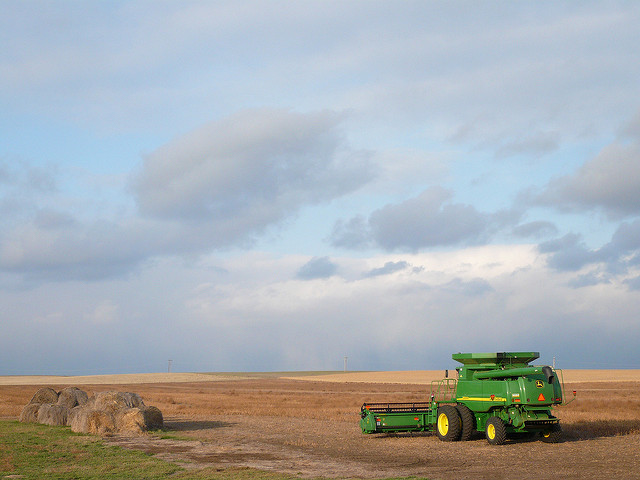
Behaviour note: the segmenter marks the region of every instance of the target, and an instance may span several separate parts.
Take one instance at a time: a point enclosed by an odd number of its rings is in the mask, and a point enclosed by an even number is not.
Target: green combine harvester
[[[464,365],[457,368],[458,379],[448,378],[448,371],[443,380],[432,382],[430,401],[410,403],[363,403],[360,424],[363,433],[382,433],[436,431],[437,436],[444,441],[469,440],[475,432],[483,432],[491,445],[502,445],[510,434],[520,434],[539,435],[544,442],[557,443],[561,437],[559,419],[552,415],[553,406],[563,404],[563,386],[554,369],[548,366],[535,366],[529,364],[540,356],[539,352],[503,352],[499,353],[459,353],[451,355],[453,359]]]

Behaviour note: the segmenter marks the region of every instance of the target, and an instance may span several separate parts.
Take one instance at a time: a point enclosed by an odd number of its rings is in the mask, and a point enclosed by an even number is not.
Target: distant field
[[[444,376],[444,370],[435,371],[405,371],[383,372],[352,372],[303,377],[293,376],[288,376],[284,378],[304,380],[335,382],[393,383],[406,384],[429,384],[433,381],[441,380]],[[605,382],[640,382],[640,370],[575,370],[562,370],[564,383]],[[455,370],[450,370],[449,375],[455,378],[456,374]]]
[[[162,373],[74,376],[0,376],[0,385],[98,385],[176,383],[206,382],[227,380],[281,378],[299,380],[345,383],[353,382],[366,383],[429,384],[433,381],[442,379],[444,375],[444,370],[431,371],[343,372],[270,372],[190,373]],[[563,370],[564,383],[605,382],[640,382],[640,370],[576,370]],[[449,373],[454,379],[456,374],[455,370],[450,370]]]
[[[79,385],[134,384],[159,383],[181,383],[200,382],[222,380],[226,380],[243,377],[230,374],[181,373],[149,373],[145,374],[125,374],[103,375],[79,376],[0,376],[0,385]]]

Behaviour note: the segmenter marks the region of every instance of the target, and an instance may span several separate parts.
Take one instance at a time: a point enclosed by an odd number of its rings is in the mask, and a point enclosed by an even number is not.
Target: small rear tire
[[[470,440],[473,434],[476,429],[475,417],[473,413],[470,408],[463,404],[457,404],[456,407],[461,419],[461,428],[460,441],[466,441]]]
[[[505,443],[507,438],[507,434],[505,422],[499,418],[494,416],[489,418],[486,423],[485,429],[485,433],[488,443],[492,445],[501,445]]]
[[[554,424],[550,430],[546,431],[540,433],[541,440],[546,443],[560,443],[562,436],[562,432],[560,424]]]
[[[460,438],[461,428],[461,419],[457,409],[451,405],[443,405],[438,408],[437,415],[436,432],[439,439],[443,441],[455,441]]]

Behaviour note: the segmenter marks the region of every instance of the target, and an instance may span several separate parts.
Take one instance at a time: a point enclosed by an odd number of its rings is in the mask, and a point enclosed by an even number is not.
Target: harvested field
[[[565,432],[565,441],[557,445],[528,440],[511,441],[500,447],[490,447],[482,437],[466,442],[445,443],[428,434],[378,435],[370,436],[361,434],[358,425],[360,405],[365,401],[416,401],[426,399],[428,385],[402,382],[407,380],[400,374],[396,382],[378,383],[358,381],[338,382],[306,376],[297,380],[281,378],[250,378],[187,383],[118,384],[117,389],[137,392],[145,402],[161,409],[165,419],[165,438],[155,434],[140,436],[114,435],[107,440],[131,448],[140,449],[194,468],[202,466],[245,466],[306,476],[375,478],[412,475],[436,479],[496,479],[518,477],[523,479],[558,478],[574,479],[588,477],[615,479],[640,478],[640,381],[621,375],[622,381],[615,380],[618,372],[608,371],[605,376],[609,381],[568,383],[567,391],[578,390],[577,401],[557,410]],[[38,387],[21,385],[0,385],[0,416],[16,418]],[[83,385],[88,392],[104,391],[110,386]],[[50,384],[58,391],[68,384]]]
[[[94,375],[90,376],[0,376],[0,385],[58,385],[73,386],[88,385],[116,385],[131,384],[154,383],[172,383],[195,382],[226,380],[236,378],[236,376],[228,374],[184,373],[151,373],[147,374]]]

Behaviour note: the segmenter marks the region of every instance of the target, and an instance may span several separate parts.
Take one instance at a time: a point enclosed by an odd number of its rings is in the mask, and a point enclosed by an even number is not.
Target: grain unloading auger
[[[434,431],[442,441],[469,440],[475,431],[484,432],[489,444],[498,445],[504,443],[510,433],[539,434],[542,440],[550,443],[559,442],[561,435],[559,420],[552,413],[553,406],[563,404],[563,386],[555,370],[548,366],[534,366],[529,363],[540,357],[538,352],[503,352],[499,353],[460,353],[451,355],[453,359],[464,365],[457,368],[458,379],[446,378],[440,381],[432,382],[430,400],[425,402],[403,403],[363,403],[360,424],[363,433]]]

